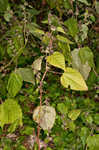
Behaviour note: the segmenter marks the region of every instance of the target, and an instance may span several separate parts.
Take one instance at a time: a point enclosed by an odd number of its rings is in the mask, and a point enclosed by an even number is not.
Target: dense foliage
[[[99,4],[98,0],[0,0],[0,150],[56,150],[99,150],[99,96],[98,98],[99,90],[99,44]]]

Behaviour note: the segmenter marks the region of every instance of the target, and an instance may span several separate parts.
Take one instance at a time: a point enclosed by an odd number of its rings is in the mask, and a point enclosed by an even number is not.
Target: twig
[[[98,75],[94,68],[93,67],[94,74],[95,72],[96,77],[98,77]]]
[[[0,71],[1,72],[6,68],[11,65],[15,58],[14,56],[9,63],[4,66],[1,66]]]
[[[42,103],[42,96],[43,88],[42,90],[43,82],[44,78],[45,79],[46,74],[48,71],[47,60],[46,62],[46,68],[41,80],[40,83],[39,90],[40,88],[40,103],[39,116],[39,121],[37,129],[37,140],[38,146],[38,150],[40,150],[40,142],[39,138],[40,134],[40,115]],[[51,52],[52,47],[52,43],[53,41],[51,37],[52,33],[48,36],[50,36],[50,41],[48,47],[49,45],[49,49]],[[46,55],[47,57],[47,52]]]
[[[42,89],[43,81],[45,77],[48,70],[47,63],[46,61],[46,69],[40,82],[40,87],[39,85],[40,93],[40,103],[39,116],[40,116],[41,109],[42,103],[42,94],[43,90]],[[40,132],[40,118],[39,121],[37,131],[37,140],[38,146],[38,150],[40,150],[40,142],[39,138]]]
[[[53,71],[48,70],[48,72],[50,72],[56,74],[61,74],[62,76],[62,73]]]

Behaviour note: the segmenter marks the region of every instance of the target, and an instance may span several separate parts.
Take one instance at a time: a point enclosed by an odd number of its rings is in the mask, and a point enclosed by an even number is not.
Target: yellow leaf
[[[54,52],[52,55],[47,57],[47,62],[52,65],[54,66],[62,69],[65,70],[65,59],[62,53],[58,52]]]
[[[68,88],[70,85],[70,87],[73,91],[74,90],[80,91],[78,90],[83,91],[87,91],[88,89],[88,88],[81,74],[76,70],[68,67],[69,68],[64,69],[66,70],[61,77],[61,83],[64,87]]]

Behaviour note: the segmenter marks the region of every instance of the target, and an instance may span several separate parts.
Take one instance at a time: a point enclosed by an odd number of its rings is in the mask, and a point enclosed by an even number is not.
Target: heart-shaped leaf
[[[22,77],[23,81],[29,82],[30,83],[35,84],[34,75],[32,69],[33,68],[18,68],[14,71],[17,73]]]
[[[73,68],[77,69],[82,75],[86,81],[91,70],[91,68],[88,63],[88,62],[87,60],[85,64],[82,63],[78,54],[79,53],[79,49],[74,49],[72,52],[72,64]]]
[[[41,106],[39,106],[35,109],[33,115],[33,119],[36,121],[34,122],[40,123],[41,128],[44,130],[48,130],[52,128],[54,124],[56,115],[55,109],[53,107],[44,105],[44,106],[39,107]]]
[[[65,71],[61,77],[61,83],[64,87],[68,88],[70,86],[71,89],[80,91],[84,91],[88,90],[87,86],[81,74],[76,70],[68,67],[67,69],[66,67],[66,73]]]
[[[90,67],[94,67],[94,58],[93,60],[94,57],[92,52],[90,48],[88,47],[82,47],[84,48],[80,48],[79,52],[79,56],[80,58],[82,63],[85,64],[87,61]]]
[[[68,115],[68,117],[72,120],[76,120],[80,114],[81,110],[77,109],[70,111]]]
[[[58,52],[54,52],[52,55],[47,57],[47,62],[52,65],[54,66],[62,69],[65,70],[65,59],[62,53]]]

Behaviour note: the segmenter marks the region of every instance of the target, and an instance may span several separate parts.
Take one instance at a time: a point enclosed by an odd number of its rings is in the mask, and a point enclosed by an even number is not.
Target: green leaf
[[[99,124],[99,113],[98,113],[94,115],[94,121],[98,126]]]
[[[70,111],[68,115],[68,117],[72,120],[76,120],[80,114],[81,112],[81,110],[77,109]]]
[[[48,146],[46,150],[51,150],[53,149],[49,147]]]
[[[92,71],[94,70],[92,70],[89,75],[88,79],[87,80],[87,84],[90,90],[91,89],[92,89],[94,84],[95,84],[96,81],[97,83],[97,78],[95,72]]]
[[[19,145],[17,149],[15,150],[27,150],[26,147],[22,146],[24,145]]]
[[[38,28],[40,27],[32,23],[31,24],[27,24],[27,25],[26,27],[28,31],[36,37],[40,38],[43,34],[44,36],[44,31]]]
[[[18,73],[14,72],[13,73],[12,72],[8,81],[7,89],[9,94],[11,97],[15,97],[16,95],[20,90],[22,86],[22,82],[23,82],[22,78]]]
[[[59,110],[62,114],[66,114],[68,111],[68,109],[64,103],[59,103],[57,106],[58,112]]]
[[[76,128],[76,126],[74,122],[75,121],[70,121],[68,124],[69,129],[74,132]]]
[[[48,130],[52,128],[54,124],[56,115],[55,109],[54,108],[50,106],[44,106],[46,105],[40,107],[39,105],[34,111],[33,116],[34,121],[37,121],[35,122],[40,123],[41,128],[44,130]]]
[[[50,0],[47,0],[47,2],[50,6],[52,10],[55,6],[56,8],[56,3],[55,2],[57,1],[53,0],[54,1]]]
[[[19,132],[23,135],[25,134],[26,135],[32,135],[33,133],[34,128],[29,126],[25,126],[27,127],[23,127],[25,128]]]
[[[12,123],[8,129],[8,132],[11,133],[15,131],[18,126],[19,122],[19,120],[17,120],[13,123]]]
[[[84,48],[80,48],[79,52],[79,56],[80,58],[82,63],[85,64],[87,61],[90,67],[94,67],[94,58],[93,60],[94,57],[92,52],[90,48],[88,47],[82,47]]]
[[[64,8],[69,9],[71,9],[72,8],[71,4],[69,0],[64,0],[63,4]]]
[[[10,11],[6,11],[4,15],[4,18],[8,23],[12,17],[12,15]]]
[[[88,6],[90,5],[87,0],[77,0],[80,2]]]
[[[18,68],[14,71],[21,76],[23,80],[24,81],[34,84],[35,84],[34,76],[33,72],[31,68]]]
[[[48,31],[47,34],[46,32],[42,38],[42,43],[44,43],[44,45],[48,46],[50,41],[50,36],[49,38]]]
[[[88,146],[90,150],[99,150],[99,134],[95,134],[97,135],[89,136],[88,135],[87,142],[86,140],[87,146]]]
[[[59,26],[56,28],[57,31],[65,34],[65,32],[63,28]]]
[[[80,137],[83,144],[83,148],[85,146],[87,137],[89,136],[89,132],[90,133],[88,128],[87,127],[83,127],[81,128]]]
[[[56,38],[60,41],[64,43],[71,44],[72,44],[74,43],[67,38],[63,36],[59,35],[57,35]]]
[[[51,30],[54,31],[56,30],[56,27],[60,26],[59,20],[57,16],[50,14],[48,20],[48,21],[51,26]],[[50,19],[50,23],[49,21]],[[52,3],[52,0],[51,1]],[[56,1],[57,0],[55,0],[55,1]],[[55,3],[55,5],[56,5],[56,4]]]
[[[65,59],[62,53],[58,52],[54,52],[52,55],[47,57],[47,62],[52,65],[54,66],[62,69],[65,70]]]
[[[66,43],[60,42],[58,42],[59,51],[60,50],[61,50],[64,56],[66,61],[68,61],[69,64],[71,64],[71,54],[70,45]]]
[[[64,87],[68,88],[70,85],[70,87],[73,91],[74,90],[80,91],[78,90],[83,91],[84,91],[88,90],[87,86],[81,74],[76,70],[68,67],[67,69],[66,67],[66,73],[65,71],[61,77],[61,83]]]
[[[88,77],[91,70],[91,68],[88,63],[88,62],[87,60],[85,64],[82,63],[78,54],[79,54],[79,49],[74,49],[72,52],[72,65],[74,69],[76,69],[81,73],[85,80],[87,80]]]
[[[89,114],[88,114],[86,118],[86,122],[89,122],[87,123],[92,124],[93,120],[92,116]]]
[[[68,28],[70,36],[71,35],[74,39],[75,37],[79,31],[78,28],[77,20],[76,19],[72,17],[73,18],[69,18],[66,22],[65,20],[64,25]]]
[[[0,127],[1,125],[2,129],[5,124],[10,124],[16,122],[14,121],[18,121],[18,124],[21,125],[22,125],[22,112],[20,107],[14,99],[7,99],[4,103],[0,105]]]
[[[11,147],[9,145],[5,145],[3,150],[11,150]]]
[[[96,55],[95,59],[96,63],[96,71],[99,75],[99,52],[97,52]]]

